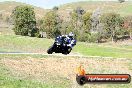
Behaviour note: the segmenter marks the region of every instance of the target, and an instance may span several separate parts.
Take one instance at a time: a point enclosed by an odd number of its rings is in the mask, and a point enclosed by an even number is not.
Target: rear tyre
[[[53,53],[52,48],[51,46],[47,51],[48,54],[52,54]]]

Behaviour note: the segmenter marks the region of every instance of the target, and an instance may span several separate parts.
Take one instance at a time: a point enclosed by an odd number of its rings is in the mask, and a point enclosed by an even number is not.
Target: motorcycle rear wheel
[[[48,54],[52,54],[53,53],[52,48],[51,46],[47,51]]]

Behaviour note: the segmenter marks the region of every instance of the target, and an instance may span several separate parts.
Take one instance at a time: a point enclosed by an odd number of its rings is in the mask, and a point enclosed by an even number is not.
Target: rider
[[[64,41],[64,39],[67,37],[64,35],[60,35],[62,36],[58,36],[56,39],[56,41],[60,42],[62,45]]]
[[[76,40],[74,38],[74,34],[71,32],[70,32],[67,37],[68,40],[69,38],[70,43],[66,46],[68,46],[72,47],[76,45]]]
[[[66,45],[72,47],[76,45],[76,40],[74,39],[74,35],[71,31],[68,35],[62,35],[57,37],[57,41],[58,40],[63,43],[65,41],[63,40],[69,41],[69,44]]]

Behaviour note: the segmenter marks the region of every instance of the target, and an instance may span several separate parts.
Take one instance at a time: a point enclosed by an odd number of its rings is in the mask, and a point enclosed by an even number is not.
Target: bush
[[[35,32],[35,37],[40,38],[41,38],[41,33],[40,35],[39,30],[36,34]]]
[[[81,41],[82,42],[88,42],[88,40],[90,35],[87,33],[82,33],[84,34],[80,34],[77,36],[77,40]]]
[[[20,30],[20,34],[23,36],[27,36],[28,34],[28,28],[23,28],[21,29]]]
[[[77,40],[83,42],[95,42],[93,43],[97,42],[95,43],[99,42],[99,41],[101,37],[102,36],[97,33],[82,33],[77,36]]]
[[[39,31],[39,29],[37,28],[33,28],[28,31],[28,35],[31,37],[38,37],[36,35]]]
[[[98,43],[100,35],[97,34],[99,33],[91,33],[88,39],[88,42],[93,42],[96,43],[94,42]]]

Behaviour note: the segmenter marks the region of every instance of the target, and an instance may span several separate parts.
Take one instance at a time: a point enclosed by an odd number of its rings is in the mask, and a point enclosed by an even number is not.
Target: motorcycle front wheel
[[[72,48],[69,48],[65,50],[61,53],[66,55],[69,54],[71,52]]]

